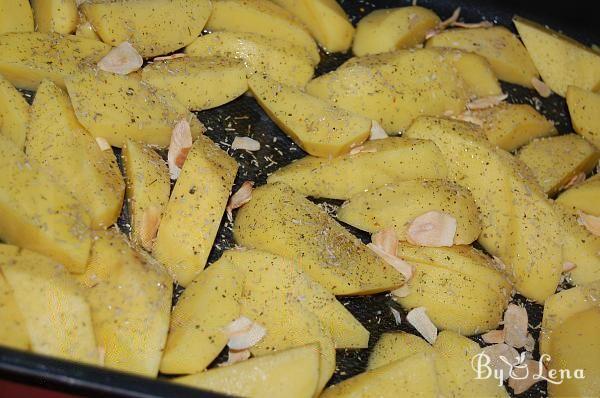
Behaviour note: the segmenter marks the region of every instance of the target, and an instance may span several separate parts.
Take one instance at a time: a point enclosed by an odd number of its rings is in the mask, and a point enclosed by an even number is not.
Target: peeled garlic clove
[[[509,304],[504,315],[504,332],[506,344],[516,348],[524,347],[527,342],[528,315],[526,310],[522,307],[514,304]]]
[[[127,42],[123,42],[109,51],[98,63],[98,68],[101,70],[121,75],[125,75],[138,70],[143,66],[143,59],[131,44]]]
[[[245,181],[237,192],[232,195],[230,199],[226,208],[227,215],[229,220],[231,221],[233,220],[232,213],[233,210],[238,208],[251,201],[254,182],[250,181]]]
[[[388,136],[384,129],[382,127],[377,121],[373,120],[372,119],[372,124],[370,132],[370,136],[369,140],[373,140],[382,139],[388,138]]]
[[[387,263],[393,267],[398,271],[403,274],[405,281],[411,280],[413,273],[413,267],[409,264],[400,258],[394,255],[390,255],[378,246],[372,243],[367,244],[367,246]]]
[[[169,167],[169,171],[171,179],[175,180],[178,178],[186,158],[192,145],[192,138],[191,129],[188,120],[180,120],[175,126],[172,132],[169,149],[168,148],[167,162]]]
[[[235,137],[232,143],[231,147],[234,151],[240,149],[250,151],[256,151],[260,150],[260,142],[257,141],[249,137]]]
[[[486,344],[497,344],[504,343],[504,331],[502,330],[493,330],[486,333],[481,336],[483,340]]]
[[[454,238],[456,234],[457,222],[455,218],[448,214],[437,211],[430,211],[415,218],[408,227],[407,236],[408,242],[415,245],[431,247],[437,247],[452,246],[454,242]]]
[[[230,349],[235,350],[244,350],[249,348],[261,341],[266,334],[266,329],[257,323],[253,323],[251,327],[247,331],[230,336],[227,344]]]
[[[151,205],[144,210],[142,217],[139,233],[140,243],[143,248],[148,251],[152,251],[154,243],[158,230],[161,219],[161,212],[159,207]]]
[[[387,253],[393,256],[396,256],[398,245],[398,238],[395,229],[392,227],[388,227],[373,234],[371,239],[373,244],[377,246]]]
[[[427,315],[425,307],[417,307],[412,310],[407,314],[406,319],[423,337],[427,341],[431,344],[434,344],[437,338],[438,331],[436,326],[432,322]]]

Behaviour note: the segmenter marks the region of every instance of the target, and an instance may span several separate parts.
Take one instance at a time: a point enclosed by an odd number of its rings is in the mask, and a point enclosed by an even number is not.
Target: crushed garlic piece
[[[508,385],[513,389],[515,395],[518,395],[526,391],[533,386],[533,385],[547,377],[547,371],[541,362],[529,359],[520,364],[516,365],[511,372],[511,376],[508,381]]]
[[[600,217],[580,212],[578,219],[578,223],[584,226],[591,233],[596,236],[600,236]]]
[[[415,218],[408,227],[407,234],[407,239],[409,243],[420,246],[437,247],[452,246],[454,242],[454,238],[456,234],[457,226],[457,222],[455,218],[448,214],[437,211],[430,211]]]
[[[127,42],[124,42],[113,48],[98,62],[99,69],[105,71],[121,75],[125,75],[138,70],[143,66],[143,59],[131,44]]]
[[[230,222],[233,220],[232,211],[242,206],[250,201],[252,197],[252,193],[254,185],[254,182],[250,181],[245,181],[237,192],[232,195],[230,199],[226,208],[227,216]]]
[[[167,164],[168,162],[170,176],[172,180],[176,180],[179,176],[186,158],[192,145],[192,137],[190,125],[187,120],[180,120],[175,126],[172,132],[169,149],[168,148]]]
[[[413,275],[413,268],[411,265],[400,258],[394,255],[389,254],[382,249],[378,246],[372,243],[367,244],[367,246],[387,263],[393,267],[399,272],[403,274],[406,282],[411,279]]]
[[[105,138],[101,137],[95,137],[95,139],[97,143],[101,150],[102,151],[110,150],[111,149],[111,145],[109,143]]]
[[[432,322],[427,315],[425,307],[418,307],[413,309],[407,314],[406,319],[423,337],[427,341],[431,344],[434,344],[437,338],[438,331],[436,326]]]
[[[182,53],[177,53],[167,56],[161,56],[153,58],[153,62],[169,60],[181,58],[186,57],[186,54]]]
[[[528,315],[525,308],[511,303],[508,306],[504,315],[504,329],[505,343],[515,348],[523,348],[527,342]]]
[[[218,365],[218,366],[222,367],[223,366],[228,366],[238,362],[244,361],[250,358],[251,354],[249,350],[248,349],[240,350],[231,350],[231,348],[228,352],[228,360],[225,362]]]
[[[225,334],[229,339],[227,344],[230,350],[240,351],[241,350],[245,350],[257,344],[266,334],[266,330],[264,327],[244,316],[241,316],[227,325],[223,330]]]
[[[534,88],[540,96],[545,98],[549,97],[552,93],[552,90],[542,81],[535,77],[531,78],[531,82]]]
[[[454,10],[452,15],[447,19],[441,22],[434,28],[426,32],[425,38],[426,40],[438,34],[456,22],[457,22],[460,15],[461,10],[460,6]]]
[[[519,363],[519,354],[516,349],[504,343],[501,343],[487,346],[482,349],[482,354],[486,355],[489,359],[489,366],[497,371],[502,375],[502,379],[505,380],[510,376],[511,370],[514,366]]]
[[[500,95],[495,96],[491,96],[478,98],[467,103],[467,108],[470,110],[477,110],[490,108],[498,105],[502,103],[509,95],[505,93]]]
[[[157,234],[161,219],[161,211],[159,207],[152,205],[145,209],[143,213],[139,232],[140,242],[141,246],[148,251],[152,251],[155,239]]]
[[[367,149],[362,145],[361,145],[351,149],[351,150],[349,153],[350,156],[355,155],[361,153],[373,153],[377,152],[375,148]]]
[[[259,142],[249,137],[238,137],[236,136],[233,141],[231,147],[234,151],[240,149],[250,151],[259,151],[261,146]]]
[[[395,230],[393,227],[389,227],[372,234],[371,240],[373,244],[374,244],[390,255],[395,256],[397,251],[398,245],[398,238]]]
[[[402,298],[407,297],[410,293],[410,288],[406,283],[399,288],[392,291],[391,292],[392,295],[396,297]]]
[[[504,330],[491,330],[481,336],[483,341],[487,344],[497,344],[504,343]]]
[[[380,124],[376,121],[372,119],[372,125],[371,127],[369,140],[375,140],[388,138],[387,134]]]
[[[391,307],[389,307],[396,324],[396,325],[400,325],[401,323],[401,315],[399,311]]]

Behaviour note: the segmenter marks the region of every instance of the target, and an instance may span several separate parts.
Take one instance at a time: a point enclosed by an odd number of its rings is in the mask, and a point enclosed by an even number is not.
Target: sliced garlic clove
[[[143,248],[148,251],[152,251],[155,239],[157,234],[161,219],[161,211],[159,207],[151,205],[144,210],[139,231],[140,243]]]
[[[399,272],[403,274],[405,281],[411,280],[413,273],[413,268],[411,265],[400,258],[394,255],[390,255],[378,246],[372,243],[367,244],[367,246],[387,263],[393,267]]]
[[[397,310],[391,307],[390,306],[390,310],[395,321],[396,325],[400,325],[402,321],[401,318],[401,313]]]
[[[549,97],[552,93],[552,90],[542,81],[535,77],[534,76],[531,80],[532,85],[537,92],[540,96],[545,98]]]
[[[392,291],[391,292],[392,295],[396,297],[402,298],[407,297],[410,293],[410,288],[406,283],[399,288]]]
[[[228,354],[228,360],[225,362],[218,365],[218,366],[222,367],[223,366],[228,366],[238,362],[244,361],[250,358],[251,354],[251,353],[248,349],[242,350],[238,350],[238,351],[229,349]]]
[[[514,367],[508,381],[508,385],[512,388],[515,395],[521,394],[533,386],[533,385],[547,377],[547,372],[543,364],[536,360],[528,359],[523,364],[519,364]]]
[[[245,181],[237,192],[232,195],[228,203],[226,210],[229,221],[233,221],[232,211],[242,206],[250,201],[252,197],[252,193],[254,185],[254,182],[250,181]]]
[[[105,138],[101,137],[95,137],[95,139],[97,143],[101,150],[102,151],[110,150],[111,149],[111,145],[109,143]]]
[[[407,238],[408,242],[415,245],[431,247],[448,247],[453,245],[457,227],[457,220],[449,214],[437,211],[430,211],[415,218],[408,227],[407,234]]]
[[[227,344],[230,350],[234,350],[236,351],[248,349],[258,343],[266,334],[266,329],[262,326],[248,318],[244,316],[241,316],[226,326],[223,331],[228,338],[229,339]]]
[[[371,127],[369,140],[375,140],[388,138],[387,134],[380,124],[376,121],[372,119],[372,125]]]
[[[425,307],[417,307],[412,310],[407,314],[406,319],[423,337],[427,341],[431,344],[434,344],[437,338],[438,331],[436,326],[432,322],[427,315]]]
[[[497,371],[501,375],[503,380],[506,380],[510,375],[511,371],[515,365],[519,363],[520,357],[516,349],[504,343],[501,343],[487,346],[482,349],[482,354],[486,356],[489,360],[489,366]]]
[[[153,62],[163,61],[176,59],[186,57],[186,54],[182,53],[176,53],[171,55],[165,56],[161,56],[153,58]]]
[[[579,224],[584,226],[589,232],[596,236],[600,236],[600,217],[594,216],[581,212],[578,218]]]
[[[125,75],[138,70],[143,66],[143,59],[131,44],[127,42],[124,42],[113,48],[98,62],[98,68],[101,70],[121,75]]]
[[[451,24],[452,27],[456,27],[468,29],[481,28],[487,28],[495,26],[492,22],[488,21],[483,21],[476,23],[467,23],[456,21],[452,23]]]
[[[175,126],[172,132],[167,158],[167,162],[169,167],[170,178],[175,181],[179,176],[186,158],[192,145],[192,137],[190,125],[187,120],[180,120]]]
[[[238,150],[238,149],[250,151],[259,151],[261,146],[259,142],[249,137],[235,137],[232,143],[231,148],[234,150]]]
[[[441,22],[434,28],[426,32],[425,39],[426,40],[438,34],[444,30],[449,26],[457,22],[460,15],[461,10],[460,6],[454,10],[453,15],[447,19]]]
[[[504,329],[505,343],[515,348],[523,348],[527,342],[528,315],[525,308],[511,303],[507,308],[504,315]]]
[[[475,99],[467,103],[467,110],[477,110],[490,108],[499,105],[509,96],[505,93],[500,95],[494,96],[483,97]]]
[[[504,330],[493,330],[486,333],[481,336],[483,341],[487,344],[497,344],[504,343]]]
[[[389,227],[372,234],[371,240],[373,244],[377,246],[387,253],[393,256],[396,256],[398,245],[398,238],[395,230],[393,227]]]
[[[225,326],[223,330],[224,334],[228,337],[235,334],[244,332],[248,330],[252,326],[253,322],[252,320],[244,316],[242,316],[230,322],[227,326]]]

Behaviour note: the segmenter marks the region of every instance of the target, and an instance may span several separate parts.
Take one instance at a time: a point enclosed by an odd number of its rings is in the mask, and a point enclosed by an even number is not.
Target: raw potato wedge
[[[35,20],[36,30],[43,33],[54,32],[62,34],[69,34],[75,31],[79,20],[78,10],[76,0],[32,0],[31,3]]]
[[[311,34],[324,49],[326,52],[345,52],[350,48],[354,34],[354,28],[350,22],[348,16],[337,1],[333,0],[274,0],[273,2],[284,8],[295,16],[304,24]]]
[[[501,103],[503,104],[486,109],[479,110],[470,112],[472,116],[481,123],[481,128],[490,142],[507,151],[512,151],[528,143],[534,139],[539,138],[557,135],[558,133],[553,123],[535,110],[533,107],[527,104],[519,104]]]
[[[568,134],[555,137],[536,139],[519,150],[517,157],[527,165],[542,188],[549,196],[553,196],[580,173],[586,174],[594,169],[600,157],[600,150],[583,138],[575,134]]]
[[[116,2],[100,0],[85,1],[80,8],[87,21],[89,21],[103,42],[116,46],[123,42],[128,42],[144,57],[151,57],[172,52],[187,45],[199,36],[207,21],[212,9],[210,0],[153,0],[141,2],[136,0],[125,0]]]
[[[600,203],[597,198],[600,198],[600,175],[594,175],[580,184],[574,186],[561,193],[556,202],[566,207],[571,212],[575,214],[580,210],[585,213],[594,216],[600,216]]]
[[[445,30],[434,36],[427,41],[426,47],[448,47],[476,53],[486,58],[499,79],[509,82],[532,88],[531,80],[539,76],[535,66],[526,49],[518,38],[506,28],[501,26],[496,26],[487,28],[461,29],[451,29]]]
[[[469,191],[451,182],[444,180],[411,180],[384,185],[378,188],[354,195],[341,206],[336,214],[338,219],[359,229],[372,233],[390,227],[395,229],[398,240],[406,241],[408,236],[408,229],[415,218],[431,211],[442,212],[451,216],[457,221],[456,234],[454,238],[454,245],[469,244],[476,240],[481,231],[481,226],[478,209]]]
[[[165,211],[170,195],[170,180],[168,167],[160,155],[147,145],[128,140],[122,150],[122,158],[126,179],[126,189],[127,205],[130,217],[131,233],[131,240],[150,252],[152,249],[160,221]]]
[[[75,280],[62,265],[47,257],[15,246],[0,244],[0,270],[13,292],[15,301],[24,320],[32,351],[36,353],[89,364],[99,364],[99,357],[90,314],[90,308],[85,298],[84,293]]]
[[[25,145],[25,140],[29,123],[29,116],[30,108],[24,97],[15,88],[12,84],[0,75],[0,134],[11,139],[19,150],[23,150]]]
[[[432,10],[417,6],[373,10],[358,22],[352,49],[354,54],[358,56],[381,53],[413,47],[424,42],[426,33],[437,26],[441,22],[439,17]]]
[[[11,140],[0,135],[0,168],[3,173],[0,183],[0,240],[27,249],[34,250],[64,264],[70,272],[80,273],[85,270],[91,245],[90,228],[90,219],[77,200],[52,178],[37,167],[28,163],[24,153],[15,147]]]
[[[101,41],[100,37],[98,36],[93,27],[83,16],[80,16],[81,20],[76,29],[75,34],[77,36],[83,38],[92,40]]]
[[[166,266],[176,282],[184,286],[190,283],[205,266],[224,212],[238,168],[236,161],[205,136],[200,136],[194,143],[187,157],[172,193],[160,225],[152,254]]]
[[[169,93],[156,90],[132,76],[124,76],[101,71],[86,71],[73,76],[66,80],[66,86],[79,122],[95,137],[104,137],[112,146],[121,147],[129,139],[161,147],[167,147],[170,142],[172,130],[178,121],[186,119],[190,124],[193,137],[197,137],[204,132],[204,127],[192,113]]]
[[[337,108],[318,98],[312,96],[290,86],[285,86],[264,76],[256,74],[248,78],[249,87],[258,103],[275,123],[303,149],[313,156],[326,157],[333,157],[346,153],[369,137],[372,121],[365,117],[353,114],[342,109]]]
[[[275,171],[268,179],[269,183],[282,182],[290,186],[298,192],[308,196],[338,199],[347,199],[361,192],[371,190],[386,184],[415,179],[430,179],[445,178],[447,174],[447,168],[441,153],[431,141],[391,137],[386,139],[368,141],[363,144],[360,152],[329,159],[307,156],[295,161],[290,164]]]
[[[566,99],[573,127],[576,132],[594,144],[598,148],[600,148],[600,122],[598,116],[600,109],[600,93],[596,93],[573,86],[568,86],[566,94]]]
[[[292,348],[224,367],[214,368],[208,371],[177,378],[172,381],[190,386],[234,396],[245,396],[251,398],[274,397],[305,398],[316,395],[319,373],[319,344],[308,344],[308,345]]]
[[[419,353],[401,360],[392,362],[384,366],[354,376],[326,389],[320,397],[325,398],[395,398],[414,397],[431,398],[438,397],[440,393],[435,368],[435,359],[433,354]]]
[[[234,238],[239,244],[264,250],[289,258],[298,260],[306,273],[326,288],[336,295],[346,295],[367,294],[391,290],[402,285],[404,281],[403,275],[386,263],[328,215],[327,213],[285,184],[277,183],[265,185],[254,190],[252,194],[252,200],[239,209],[234,226]]]
[[[502,90],[497,78],[488,61],[483,57],[475,53],[468,52],[457,50],[444,50],[441,52],[446,54],[446,58],[452,63],[473,97],[478,97],[497,96],[502,94]]]
[[[244,290],[244,294],[247,300],[268,302],[276,299],[283,302],[292,301],[302,302],[305,307],[316,315],[324,326],[328,328],[333,338],[336,348],[367,348],[369,339],[369,333],[335,297],[334,295],[303,272],[299,264],[282,257],[258,250],[227,250],[221,258],[232,262],[237,268],[238,272],[242,272],[246,277],[246,286]]]
[[[106,156],[95,140],[79,123],[66,93],[49,80],[45,80],[40,84],[31,109],[31,117],[27,139],[26,152],[28,157],[67,188],[91,217],[92,228],[107,228],[116,222],[121,211],[125,189],[125,184],[114,156]]]
[[[202,57],[219,56],[242,60],[246,66],[247,74],[263,73],[284,84],[303,88],[312,77],[314,72],[313,68],[316,64],[305,49],[277,38],[268,37],[257,34],[233,32],[215,32],[208,35],[203,35],[186,47],[185,54]]]
[[[514,282],[517,290],[526,297],[541,302],[556,291],[562,269],[560,228],[553,207],[523,164],[510,155],[494,146],[472,124],[440,118],[418,118],[406,134],[408,138],[431,139],[439,148],[448,164],[449,178],[470,190],[480,210],[483,231],[478,241],[491,255],[499,257],[506,267],[505,271]]]
[[[80,282],[85,288],[86,297],[90,305],[94,331],[99,347],[105,351],[104,366],[110,368],[156,378],[168,331],[172,294],[172,282],[170,277],[161,265],[149,256],[131,247],[126,237],[115,229],[97,232],[92,250],[88,271],[80,277]]]
[[[302,23],[287,10],[268,0],[212,0],[213,8],[205,28],[214,31],[228,31],[244,33],[252,33],[285,41],[306,49],[315,63],[319,62],[320,56],[316,43]]]
[[[0,36],[0,73],[16,87],[22,89],[35,91],[42,80],[49,79],[62,88],[66,87],[63,79],[79,72],[81,67],[85,68],[95,64],[111,50],[110,46],[100,42],[71,35],[64,36],[54,33],[46,33],[32,32],[30,33],[14,33]]]
[[[396,361],[400,361],[419,353],[433,354],[433,348],[422,338],[415,335],[404,332],[389,332],[382,334],[373,348],[368,361],[367,371],[372,370]]]
[[[213,108],[231,101],[247,91],[246,70],[243,63],[239,60],[219,57],[203,57],[186,57],[162,61],[156,61],[143,68],[141,76],[143,80],[160,89],[172,92],[177,100],[189,109],[200,110]]]
[[[0,324],[3,326],[0,329],[0,345],[23,350],[28,350],[30,343],[29,338],[24,319],[17,304],[13,291],[4,277],[0,269],[0,303]],[[0,249],[0,259],[3,256],[2,249]]]
[[[203,371],[219,354],[228,342],[228,338],[223,329],[231,322],[239,317],[241,308],[240,300],[244,283],[244,276],[238,270],[235,265],[226,260],[220,260],[199,274],[187,287],[179,299],[173,310],[170,329],[160,368],[161,373],[172,374],[189,374]]]
[[[554,92],[564,97],[567,91],[568,86],[572,85],[588,90],[595,90],[600,82],[600,55],[591,49],[555,31],[521,17],[516,16],[513,20],[519,34],[532,60],[544,81]]]
[[[34,32],[34,23],[32,11],[29,0],[0,0],[0,35],[13,32]]]

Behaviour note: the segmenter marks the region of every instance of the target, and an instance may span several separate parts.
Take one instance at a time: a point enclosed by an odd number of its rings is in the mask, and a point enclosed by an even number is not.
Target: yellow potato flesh
[[[187,374],[201,372],[215,359],[228,342],[228,338],[223,330],[231,322],[239,317],[241,308],[240,299],[244,285],[244,276],[238,272],[235,265],[226,260],[220,260],[199,274],[187,287],[179,299],[173,310],[170,329],[160,368],[161,373],[174,374]]]
[[[82,19],[76,28],[75,35],[82,38],[92,40],[101,41],[100,37],[96,33],[92,25],[82,17]]]
[[[319,374],[319,346],[315,344],[310,344],[305,346],[297,347],[241,362],[230,366],[215,368],[208,371],[174,379],[174,382],[208,390],[236,396],[244,396],[252,398],[275,397],[303,398],[314,396],[317,386]]]
[[[29,0],[0,0],[0,35],[13,32],[34,32],[34,23],[32,11]]]
[[[594,216],[600,216],[600,203],[597,199],[600,195],[600,175],[595,175],[582,183],[572,187],[563,192],[556,200],[556,202],[564,206],[573,213],[577,213],[578,210]]]
[[[177,283],[184,286],[190,283],[205,266],[220,224],[238,168],[236,161],[205,136],[200,136],[194,143],[189,153],[173,190],[164,215],[161,221],[153,250],[154,256],[165,265]]]
[[[354,54],[358,56],[387,52],[412,47],[425,41],[425,34],[440,22],[440,18],[433,12],[425,8],[417,6],[411,6],[387,9],[380,9],[373,11],[361,19],[357,25],[356,33],[352,49]]]
[[[142,80],[160,89],[172,92],[177,100],[190,109],[197,110],[202,110],[216,107],[231,101],[247,91],[246,71],[242,61],[218,57],[184,57],[176,59],[155,62],[146,66],[142,71]]]
[[[346,153],[369,137],[372,123],[370,119],[346,111],[332,106],[320,98],[314,97],[290,86],[285,86],[264,76],[254,75],[248,79],[249,87],[257,101],[273,121],[302,148],[311,155],[322,157],[329,157],[336,156]]]
[[[390,184],[371,190],[354,195],[341,206],[337,213],[339,220],[362,230],[372,233],[390,227],[394,229],[399,240],[407,241],[408,235],[408,229],[415,218],[431,211],[442,212],[451,216],[458,222],[453,244],[468,244],[476,240],[481,231],[478,209],[469,191],[453,183],[443,180],[410,180]]]
[[[598,148],[600,148],[600,122],[598,116],[600,109],[600,93],[596,93],[573,86],[567,87],[566,99],[571,120],[574,130],[592,143]]]
[[[489,62],[483,57],[475,53],[456,50],[449,50],[447,56],[448,60],[452,62],[460,76],[464,81],[472,96],[477,97],[496,96],[502,94],[502,90],[494,72],[491,67]]]
[[[356,154],[350,154],[330,159],[307,156],[275,171],[268,179],[269,183],[282,182],[292,187],[296,191],[308,196],[338,199],[347,199],[361,192],[374,189],[386,184],[415,179],[433,179],[446,177],[447,169],[445,162],[435,144],[429,141],[391,137],[386,139],[368,141],[364,143],[361,151]]]
[[[298,261],[305,272],[331,292],[337,295],[346,295],[367,294],[395,289],[403,284],[403,276],[364,245],[320,208],[286,185],[279,183],[259,187],[252,192],[252,200],[239,210],[234,225],[234,238],[239,244],[264,250]]]
[[[3,326],[0,329],[0,345],[23,350],[27,350],[30,344],[24,318],[21,314],[12,290],[5,278],[3,276],[0,267],[0,303],[0,324]]]
[[[24,320],[32,352],[90,364],[98,364],[99,360],[89,307],[82,289],[64,267],[49,258],[28,250],[23,250],[18,247],[0,244],[0,270],[14,293],[14,299]]]
[[[32,0],[31,3],[33,11],[36,28],[37,31],[46,33],[49,32],[54,32],[62,34],[68,34],[75,31],[79,18],[76,0]]]
[[[11,139],[19,150],[24,150],[25,140],[29,123],[29,106],[24,98],[15,88],[10,82],[6,80],[0,74],[0,134]]]
[[[392,333],[386,333],[382,334],[373,349],[370,355],[367,370],[372,370],[396,361],[400,361],[419,353],[433,353],[433,349],[425,340],[418,336],[403,332],[394,332]]]
[[[62,90],[49,80],[45,80],[40,84],[31,109],[31,117],[26,148],[28,157],[65,186],[88,212],[93,228],[107,228],[115,223],[121,211],[125,186],[115,158],[110,159],[100,148],[96,141],[78,122],[68,97]]]

